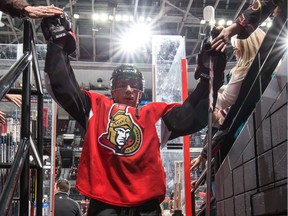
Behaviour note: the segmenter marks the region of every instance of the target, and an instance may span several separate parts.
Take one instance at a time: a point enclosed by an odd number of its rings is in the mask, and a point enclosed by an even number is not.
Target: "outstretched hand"
[[[228,28],[224,28],[223,26],[219,26],[215,28],[219,31],[220,31],[220,33],[217,37],[213,39],[211,43],[212,47],[212,49],[214,49],[218,51],[224,52],[230,39],[230,32]]]
[[[23,8],[23,13],[24,15],[34,19],[48,17],[56,16],[57,15],[61,15],[63,12],[64,11],[60,8],[56,7],[52,4],[51,6],[31,6],[29,5]]]
[[[194,170],[198,168],[199,167],[201,163],[204,159],[200,154],[198,157],[193,159],[190,164],[190,170]]]
[[[225,28],[223,26],[219,26],[215,28],[220,31],[221,31],[219,35],[217,37],[213,39],[211,43],[212,47],[213,50],[214,48],[217,52],[218,51],[224,52],[231,37],[240,33],[244,30],[242,26],[241,25],[237,23],[233,23],[233,24]]]
[[[18,106],[19,108],[22,104],[22,96],[20,95],[10,94],[6,94],[5,97],[6,99],[12,102]]]
[[[6,114],[4,112],[0,111],[0,124],[2,124],[6,123]]]

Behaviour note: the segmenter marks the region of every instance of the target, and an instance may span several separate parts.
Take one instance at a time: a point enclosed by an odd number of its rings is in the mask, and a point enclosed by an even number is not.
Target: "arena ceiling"
[[[62,8],[70,15],[74,25],[73,27],[77,37],[78,44],[77,51],[74,56],[76,61],[109,62],[116,63],[120,62],[151,63],[151,44],[144,48],[143,47],[133,54],[133,58],[124,55],[118,52],[119,39],[123,31],[139,20],[150,23],[154,35],[180,35],[185,37],[186,53],[189,65],[194,64],[197,53],[199,49],[204,27],[200,22],[203,18],[203,8],[208,5],[214,6],[216,21],[221,19],[232,20],[237,17],[239,13],[249,5],[250,0],[105,0],[44,0],[27,0],[31,5],[48,5],[53,4]],[[1,21],[4,25],[0,29],[0,43],[9,44],[13,44],[22,43],[23,35],[23,19],[13,18],[7,15],[3,14]],[[45,43],[40,26],[40,20],[33,20],[35,31],[37,35],[36,42],[41,44]],[[105,13],[115,18],[105,21],[97,21],[92,19],[92,14],[96,13],[101,14]],[[134,21],[115,21],[116,15],[127,15],[132,16]],[[74,14],[79,14],[79,19],[74,18]]]

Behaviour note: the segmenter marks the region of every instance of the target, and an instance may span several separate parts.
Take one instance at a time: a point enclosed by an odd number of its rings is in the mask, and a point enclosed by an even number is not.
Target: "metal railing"
[[[235,134],[239,128],[248,118],[252,113],[257,103],[260,99],[264,91],[268,85],[271,79],[271,77],[276,67],[287,49],[287,31],[288,27],[287,12],[287,1],[284,1],[284,8],[282,8],[281,14],[273,19],[273,25],[268,31],[260,48],[242,84],[239,95],[234,105],[230,109],[220,130],[224,131],[228,131],[220,142],[221,148],[213,161],[215,172],[218,169],[225,158],[236,138]],[[196,213],[195,210],[195,192],[205,179],[207,174],[207,168],[206,168],[195,184],[194,188],[191,190],[192,202],[193,216],[198,215],[203,215],[204,208]],[[207,184],[211,184],[211,179],[207,179]],[[210,213],[206,211],[206,215],[210,215]],[[214,197],[211,197],[212,200]]]
[[[29,215],[30,197],[30,174],[29,153],[30,147],[33,154],[34,160],[36,163],[36,171],[37,187],[36,198],[37,206],[36,215],[42,215],[43,180],[42,157],[43,159],[43,90],[34,39],[32,25],[29,20],[24,20],[23,55],[11,67],[7,73],[0,79],[0,100],[8,93],[19,76],[22,74],[22,91],[21,130],[20,141],[16,155],[12,164],[0,164],[0,168],[10,168],[9,173],[6,179],[0,198],[0,215],[8,215],[17,187],[20,186],[20,202],[20,215],[23,216]],[[38,99],[37,102],[37,148],[31,136],[30,127],[31,101],[31,94],[36,94]],[[35,92],[31,90],[30,80],[31,70],[33,72],[36,83],[36,90]]]

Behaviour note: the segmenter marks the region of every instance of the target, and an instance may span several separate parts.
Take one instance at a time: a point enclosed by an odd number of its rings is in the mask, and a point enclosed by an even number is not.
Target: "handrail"
[[[196,215],[195,206],[195,192],[204,181],[206,177],[206,174],[208,170],[207,167],[206,167],[201,174],[197,180],[194,186],[191,190],[191,198],[193,207],[192,210],[192,215],[194,216]],[[211,160],[211,166],[213,166],[215,161],[213,157]]]
[[[37,89],[40,94],[43,94],[43,90],[40,73],[39,65],[36,57],[37,57],[36,49],[34,40],[33,38],[33,42],[31,44],[31,50],[33,55],[31,56],[33,56],[32,63],[35,80]]]
[[[10,170],[11,170],[5,182],[3,190],[1,194],[0,200],[1,206],[0,211],[0,215],[7,215],[9,211],[9,208],[13,198],[14,193],[16,189],[19,178],[22,172],[22,170],[24,165],[24,161],[28,154],[29,150],[29,144],[30,146],[29,140],[25,138],[25,139],[21,140],[18,151],[17,151],[14,162],[11,167]]]
[[[32,154],[36,160],[37,164],[36,162],[36,165],[41,168],[43,167],[43,164],[40,158],[39,157],[36,147],[36,146],[33,139],[32,139],[31,135],[30,136],[29,138],[32,151]],[[31,133],[30,131],[30,135]]]
[[[33,155],[38,165],[36,168],[37,170],[37,215],[42,216],[43,178],[42,165],[43,161],[43,90],[39,66],[37,59],[37,55],[33,35],[32,26],[30,21],[27,18],[24,23],[23,56],[14,63],[9,70],[0,80],[0,99],[2,99],[6,93],[8,93],[12,86],[23,71],[22,81],[23,79],[22,98],[21,135],[21,141],[14,160],[12,164],[0,164],[0,168],[10,168],[10,171],[0,196],[0,215],[7,215],[12,202],[14,193],[16,190],[20,175],[21,173],[20,202],[20,215],[29,216],[29,192],[30,170],[28,152],[32,144]],[[32,64],[32,68],[34,73],[34,77],[36,81],[37,94],[38,98],[37,114],[37,149],[31,136],[30,127],[31,98],[30,71],[29,64]]]
[[[196,215],[194,216],[198,216],[199,214],[199,216],[204,214],[204,213],[206,210],[206,204],[205,204],[202,209],[199,210],[199,212],[197,212],[197,215],[196,213],[192,216]],[[215,196],[212,196],[210,201],[211,203],[217,198]]]
[[[8,73],[3,76],[0,80],[0,87],[1,85],[0,92],[0,101],[9,90],[24,70],[30,62],[31,60],[30,53],[24,53],[21,57],[21,58],[16,61],[11,67]]]
[[[204,180],[205,180],[207,169],[207,167],[206,167],[201,174],[195,184],[194,188],[190,190],[192,191],[190,192],[195,192],[196,189],[200,186],[203,181]],[[213,165],[215,160],[214,159],[213,157],[211,160],[211,165]]]

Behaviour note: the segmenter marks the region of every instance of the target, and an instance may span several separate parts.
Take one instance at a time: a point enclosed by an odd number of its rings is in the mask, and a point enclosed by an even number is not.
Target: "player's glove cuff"
[[[69,54],[70,54],[75,51],[76,47],[76,38],[73,32],[72,31],[72,26],[68,16],[66,13],[61,14],[63,15],[52,17],[50,17],[42,19],[41,24],[42,31],[45,38],[48,42],[50,40],[56,43],[64,40],[64,43],[63,50]]]

